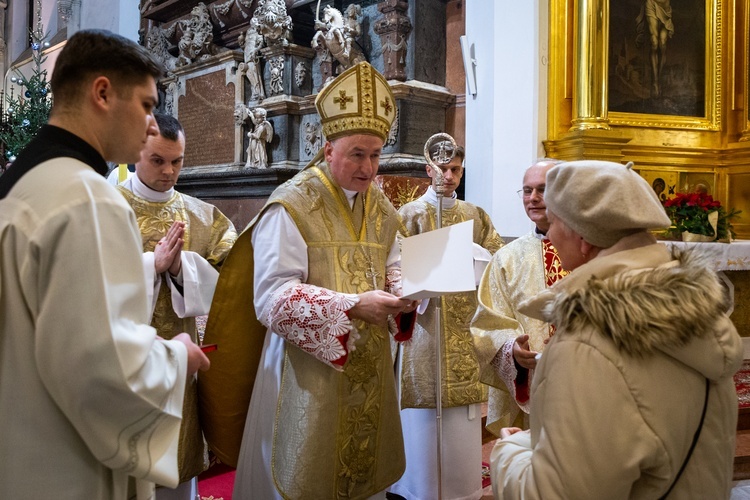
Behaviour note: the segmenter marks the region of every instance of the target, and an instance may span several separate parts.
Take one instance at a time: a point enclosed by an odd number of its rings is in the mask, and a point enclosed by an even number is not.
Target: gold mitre
[[[323,132],[327,140],[332,140],[338,137],[356,134],[372,134],[386,140],[396,113],[394,96],[385,78],[367,62],[362,62],[343,72],[320,91],[316,97],[315,104],[321,119]]]

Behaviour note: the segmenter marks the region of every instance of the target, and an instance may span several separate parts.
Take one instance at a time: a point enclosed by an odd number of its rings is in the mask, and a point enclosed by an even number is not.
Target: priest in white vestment
[[[194,342],[198,342],[195,317],[208,314],[219,273],[218,269],[237,238],[237,234],[231,221],[215,206],[179,192],[174,189],[182,168],[185,149],[185,137],[184,130],[178,120],[169,115],[155,114],[159,134],[148,138],[139,160],[135,165],[135,173],[118,187],[135,212],[143,243],[143,263],[147,281],[152,286],[149,290],[153,313],[151,324],[162,338],[169,339],[182,332],[190,333]],[[188,382],[184,405],[178,459],[181,483],[175,492],[163,487],[156,490],[158,500],[193,500],[197,493],[197,476],[208,467],[208,455],[199,423],[197,400],[197,381],[193,379]]]
[[[545,235],[549,228],[543,196],[546,172],[561,161],[541,158],[524,173],[523,188],[519,191],[527,216],[535,225],[534,230],[508,244],[494,255],[483,276],[478,293],[479,305],[471,326],[476,351],[480,362],[482,382],[490,385],[486,428],[499,437],[501,428],[510,426],[528,428],[530,404],[529,394],[537,353],[542,351],[547,341],[554,331],[551,325],[518,312],[517,307],[520,302],[534,296],[567,274],[561,265],[555,249]]]
[[[185,382],[198,368],[208,368],[209,360],[185,333],[170,341],[161,340],[148,324],[150,316],[141,262],[140,236],[132,211],[120,194],[105,179],[107,161],[135,162],[147,137],[158,132],[151,112],[157,101],[155,78],[161,74],[161,66],[141,45],[103,30],[81,30],[72,35],[58,57],[50,85],[56,97],[49,121],[0,179],[0,416],[5,429],[0,440],[0,498],[117,500],[154,498],[154,483],[176,486],[178,480],[176,454]]]

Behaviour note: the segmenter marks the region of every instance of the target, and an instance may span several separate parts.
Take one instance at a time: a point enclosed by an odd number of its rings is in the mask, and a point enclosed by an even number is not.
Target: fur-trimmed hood
[[[663,244],[653,244],[625,250],[599,257],[582,266],[549,289],[521,305],[520,310],[525,314],[554,324],[560,337],[594,329],[613,341],[618,350],[631,356],[644,357],[660,351],[688,365],[714,380],[734,373],[738,367],[736,348],[726,343],[726,333],[736,331],[725,313],[725,293],[722,285],[706,256],[695,250],[671,254]]]

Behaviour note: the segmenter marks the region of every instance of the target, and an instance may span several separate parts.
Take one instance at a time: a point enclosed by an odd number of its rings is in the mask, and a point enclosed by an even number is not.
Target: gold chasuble
[[[367,498],[396,481],[406,469],[388,329],[353,319],[359,337],[340,372],[287,340],[284,344],[282,370],[278,400],[262,402],[276,405],[271,464],[274,485],[283,498],[299,499]],[[355,203],[353,213],[344,193],[332,180],[326,164],[306,168],[275,190],[265,207],[243,233],[222,270],[211,312],[206,339],[223,345],[240,337],[245,345],[240,347],[253,365],[244,367],[241,359],[237,360],[237,371],[226,371],[226,380],[205,381],[211,370],[201,375],[201,395],[217,392],[235,392],[234,382],[245,388],[252,386],[265,332],[261,332],[250,300],[245,296],[239,300],[249,306],[240,312],[246,319],[237,322],[230,303],[239,295],[252,295],[252,272],[246,280],[248,262],[253,260],[250,232],[271,204],[282,204],[293,220],[308,247],[308,277],[306,283],[337,292],[356,294],[372,290],[385,288],[387,258],[401,224],[396,211],[380,189],[372,184],[366,192],[357,195],[365,203]],[[230,436],[221,429],[205,429],[212,450],[215,441],[227,451],[227,461],[236,463],[240,435]],[[239,403],[229,410],[204,408],[214,426],[223,427],[225,422],[237,429]],[[223,394],[220,399],[232,405],[234,397]],[[246,403],[250,393],[236,395]],[[239,258],[234,257],[239,248],[244,254]],[[239,284],[249,287],[244,290],[236,289]]]
[[[231,221],[214,206],[192,197],[175,191],[170,200],[163,202],[152,202],[139,197],[123,186],[117,186],[133,209],[142,238],[144,252],[152,252],[160,240],[175,221],[185,222],[183,250],[197,253],[217,269],[228,254],[237,236]],[[208,466],[205,458],[204,443],[198,418],[197,384],[192,380],[186,388],[183,409],[183,417],[180,432],[178,455],[178,466],[181,483],[201,473]],[[169,340],[181,332],[189,332],[194,342],[198,343],[195,317],[179,318],[174,311],[169,287],[164,284],[159,289],[151,324],[162,338]]]
[[[477,307],[477,293],[473,291],[445,295],[437,299],[430,299],[430,303],[424,314],[418,315],[417,324],[411,341],[402,345],[401,408],[435,408],[435,320],[436,300],[440,300],[442,313],[441,321],[443,329],[440,337],[442,345],[442,407],[464,406],[486,400],[486,391],[479,379],[479,367],[469,326]],[[443,207],[442,225],[446,227],[470,220],[474,220],[473,241],[493,254],[503,246],[503,241],[495,230],[488,214],[482,208],[457,199],[455,205],[449,208]],[[424,199],[418,199],[401,207],[399,212],[406,228],[405,237],[436,230],[436,207]]]

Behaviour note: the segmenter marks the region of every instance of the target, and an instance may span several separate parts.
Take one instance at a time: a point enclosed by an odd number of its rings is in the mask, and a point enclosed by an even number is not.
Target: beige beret
[[[600,248],[609,248],[625,236],[644,230],[670,227],[671,222],[653,189],[639,174],[632,170],[632,162],[625,165],[607,161],[583,160],[562,163],[552,168],[547,172],[544,198],[547,209],[563,221],[586,241]]]

